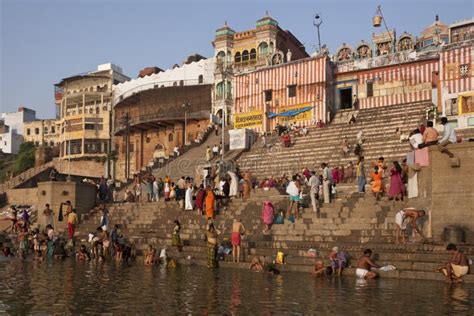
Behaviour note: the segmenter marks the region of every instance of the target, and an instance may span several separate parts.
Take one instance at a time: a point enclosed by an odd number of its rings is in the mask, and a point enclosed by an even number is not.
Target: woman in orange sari
[[[379,195],[382,190],[382,174],[383,173],[379,172],[379,167],[377,166],[374,167],[374,172],[371,173],[372,182],[371,183],[371,189],[373,193],[376,198],[376,200],[379,200]]]
[[[206,216],[208,219],[214,217],[214,212],[215,196],[210,186],[207,186],[206,191],[205,204]]]
[[[249,172],[247,171],[244,176],[243,191],[243,200],[245,201],[250,197],[251,185],[251,177]]]

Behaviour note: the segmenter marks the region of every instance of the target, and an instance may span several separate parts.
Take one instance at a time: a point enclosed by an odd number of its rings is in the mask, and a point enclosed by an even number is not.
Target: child
[[[144,264],[147,266],[151,266],[155,264],[156,251],[153,247],[152,245],[149,245],[147,250],[145,256]]]
[[[319,277],[324,275],[326,269],[323,263],[323,261],[319,260],[315,263],[313,270],[313,275]]]
[[[26,259],[27,252],[28,248],[28,229],[25,227],[23,227],[18,235],[19,247],[19,258],[23,260]]]
[[[80,247],[80,249],[76,256],[76,259],[80,261],[89,261],[91,258],[89,253],[86,248],[86,246],[82,244]]]

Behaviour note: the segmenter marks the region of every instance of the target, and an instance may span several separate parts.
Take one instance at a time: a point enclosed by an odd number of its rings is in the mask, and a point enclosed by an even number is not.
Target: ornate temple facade
[[[216,61],[215,68],[215,83],[213,98],[213,113],[221,117],[224,110],[228,120],[233,121],[234,110],[235,78],[239,74],[253,71],[270,66],[278,65],[286,62],[303,58],[309,57],[305,50],[303,45],[290,31],[281,29],[278,22],[272,18],[268,14],[257,22],[255,28],[240,32],[236,32],[225,23],[224,26],[216,30],[213,43]]]
[[[237,126],[251,126],[255,129],[269,131],[275,124],[268,118],[268,114],[307,106],[311,107],[310,113],[298,114],[296,121],[302,125],[321,120],[328,121],[338,109],[363,109],[420,102],[432,102],[440,114],[449,116],[458,121],[460,127],[474,125],[473,91],[474,79],[472,71],[474,50],[473,20],[457,22],[450,26],[442,23],[437,16],[435,21],[424,30],[419,37],[406,32],[398,36],[395,30],[372,34],[371,42],[362,40],[354,47],[344,42],[331,57],[327,51],[323,51],[313,57],[294,61],[283,60],[278,66],[270,64],[257,69],[235,74],[235,97],[234,112],[238,121]],[[258,113],[262,113],[262,120],[256,120]],[[306,77],[306,73],[319,75]]]

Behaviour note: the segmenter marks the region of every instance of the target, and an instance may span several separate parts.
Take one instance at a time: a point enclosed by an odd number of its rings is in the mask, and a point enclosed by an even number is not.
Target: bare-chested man
[[[441,272],[446,276],[446,280],[451,283],[453,282],[458,283],[463,282],[462,277],[467,274],[469,270],[468,261],[464,253],[460,252],[454,244],[449,244],[446,249],[452,253],[452,257],[450,261],[444,266],[437,270]]]
[[[425,210],[417,210],[413,208],[406,208],[401,210],[397,213],[395,217],[395,221],[397,225],[396,234],[396,243],[399,244],[399,240],[400,232],[402,235],[402,243],[405,243],[405,233],[408,222],[412,227],[421,237],[425,238],[423,234],[419,229],[416,223],[417,219],[422,217],[426,215]]]
[[[357,264],[356,274],[358,278],[372,279],[376,278],[378,275],[376,272],[370,271],[370,268],[373,267],[378,269],[380,266],[374,263],[371,259],[372,254],[372,250],[370,249],[365,249],[363,255],[358,259]]]
[[[234,222],[232,228],[231,240],[233,248],[232,255],[233,253],[233,262],[240,262],[241,237],[245,232],[245,228],[241,222],[241,221],[240,217],[234,220]]]

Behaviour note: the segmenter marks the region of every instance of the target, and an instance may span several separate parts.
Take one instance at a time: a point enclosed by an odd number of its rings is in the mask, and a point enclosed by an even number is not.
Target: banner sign
[[[261,111],[253,111],[248,113],[236,114],[234,116],[234,128],[236,129],[249,128],[258,127],[262,126],[263,122],[263,112]]]
[[[289,123],[296,121],[311,121],[312,119],[312,111],[309,110],[308,107],[311,108],[311,104],[309,103],[303,103],[305,104],[301,104],[292,106],[283,107],[279,109],[278,120],[280,124]],[[292,116],[288,116],[284,113],[294,113],[297,115]],[[285,115],[280,115],[283,114]]]

